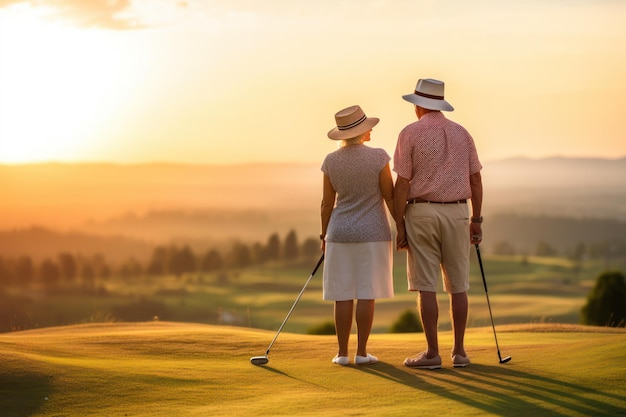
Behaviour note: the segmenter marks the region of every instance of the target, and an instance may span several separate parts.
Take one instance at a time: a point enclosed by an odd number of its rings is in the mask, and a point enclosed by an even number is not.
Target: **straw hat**
[[[353,138],[371,130],[379,122],[379,118],[368,118],[358,104],[344,109],[335,114],[335,118],[337,127],[331,129],[328,133],[328,137],[333,140],[343,140]]]
[[[433,110],[453,111],[455,109],[444,98],[444,82],[433,79],[419,79],[415,90],[414,94],[402,95],[403,99],[423,108]]]

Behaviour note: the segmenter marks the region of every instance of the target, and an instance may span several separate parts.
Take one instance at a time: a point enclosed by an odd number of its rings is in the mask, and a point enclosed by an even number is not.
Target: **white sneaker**
[[[356,355],[354,359],[355,364],[359,365],[372,364],[378,362],[378,358],[368,353],[367,356],[362,356]]]
[[[336,355],[332,360],[332,363],[344,366],[349,364],[349,358],[346,356],[340,356]]]

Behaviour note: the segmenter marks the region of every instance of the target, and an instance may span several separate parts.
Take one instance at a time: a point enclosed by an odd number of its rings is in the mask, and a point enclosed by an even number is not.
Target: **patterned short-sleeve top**
[[[387,241],[391,241],[391,233],[384,202],[379,184],[379,173],[389,162],[391,158],[385,150],[361,144],[343,147],[327,155],[322,165],[321,169],[329,178],[337,194],[336,203],[331,215],[326,235],[326,241],[341,243]]]

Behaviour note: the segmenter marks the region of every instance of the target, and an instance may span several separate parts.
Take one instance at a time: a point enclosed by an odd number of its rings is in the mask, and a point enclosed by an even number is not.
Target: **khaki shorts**
[[[440,271],[443,278],[444,291],[454,294],[469,291],[469,256],[470,252],[469,229],[469,213],[467,204],[452,204],[418,203],[407,205],[405,219],[407,238],[409,245],[407,260],[407,275],[409,291],[437,291]]]

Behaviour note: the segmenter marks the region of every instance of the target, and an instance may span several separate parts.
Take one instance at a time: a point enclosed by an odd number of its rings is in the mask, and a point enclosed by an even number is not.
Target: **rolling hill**
[[[437,371],[412,370],[402,366],[403,358],[416,353],[423,344],[423,334],[373,335],[368,346],[382,361],[370,366],[337,366],[329,362],[336,350],[335,336],[307,336],[282,333],[269,354],[269,363],[264,366],[251,365],[249,357],[262,354],[275,332],[216,326],[161,322],[91,324],[0,334],[0,354],[4,358],[0,373],[0,408],[3,416],[32,416],[43,417],[65,415],[98,416],[319,416],[394,416],[444,414],[459,416],[525,416],[529,415],[578,416],[613,416],[626,414],[626,374],[621,363],[626,335],[623,329],[551,325],[509,326],[499,328],[500,348],[513,359],[505,365],[499,365],[490,328],[471,329],[467,336],[467,348],[473,362],[468,368],[454,369],[445,353],[451,348],[452,334],[443,331],[440,338],[444,368]]]

